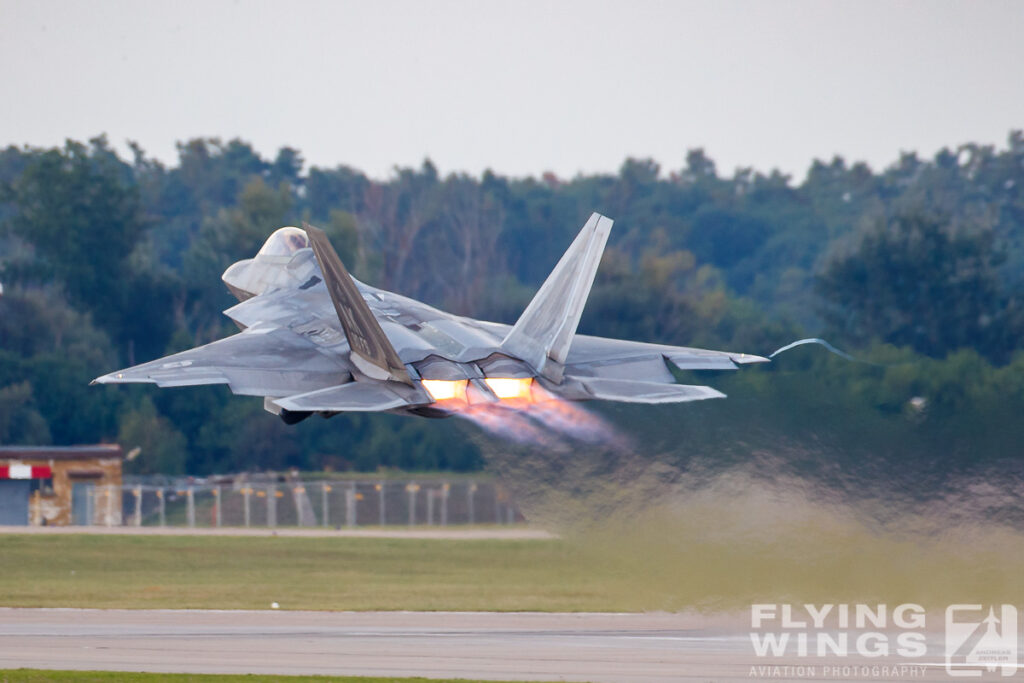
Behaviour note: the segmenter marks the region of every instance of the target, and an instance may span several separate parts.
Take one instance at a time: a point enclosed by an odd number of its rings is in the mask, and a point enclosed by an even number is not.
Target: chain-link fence
[[[308,481],[288,479],[283,481],[209,481],[195,480],[161,483],[136,481],[117,486],[97,486],[90,489],[85,518],[93,524],[107,526],[250,527],[315,527],[336,528],[375,525],[423,525],[510,524],[524,520],[515,504],[500,485],[492,481],[450,480],[363,480]]]

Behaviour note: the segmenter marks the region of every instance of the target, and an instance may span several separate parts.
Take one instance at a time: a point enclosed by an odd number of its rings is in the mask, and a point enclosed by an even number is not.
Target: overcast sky
[[[388,2],[104,1],[0,0],[0,143],[48,146],[105,132],[121,150],[130,138],[160,160],[175,162],[175,142],[198,136],[240,137],[271,157],[283,144],[299,148],[309,165],[351,165],[381,178],[395,165],[416,165],[429,156],[443,172],[493,170],[510,175],[615,171],[626,156],[653,157],[666,169],[680,168],[688,148],[703,147],[726,175],[739,166],[782,169],[802,179],[811,160],[840,154],[882,169],[906,149],[930,156],[939,148],[971,141],[1004,146],[1009,129],[1024,127],[1024,2],[635,2]]]

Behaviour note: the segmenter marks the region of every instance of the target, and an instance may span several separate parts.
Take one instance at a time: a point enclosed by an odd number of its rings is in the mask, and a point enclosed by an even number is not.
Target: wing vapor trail
[[[795,341],[780,348],[768,355],[769,360],[778,355],[796,347],[808,344],[814,344],[822,346],[832,353],[840,357],[853,362],[861,363],[878,366],[884,366],[882,364],[855,357],[848,353],[837,348],[826,340],[819,338],[806,338]]]

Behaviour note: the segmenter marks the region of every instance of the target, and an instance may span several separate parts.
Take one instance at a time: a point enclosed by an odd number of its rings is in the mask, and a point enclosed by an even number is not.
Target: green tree
[[[183,276],[188,292],[189,303],[184,324],[195,332],[196,341],[210,341],[223,335],[227,321],[220,312],[231,304],[232,300],[220,282],[221,275],[228,266],[237,261],[254,257],[264,242],[274,230],[287,224],[293,204],[290,190],[285,183],[274,189],[267,185],[259,176],[249,181],[240,193],[236,207],[219,209],[214,215],[204,220],[200,232],[183,257]]]
[[[184,436],[164,417],[157,412],[151,399],[147,396],[143,396],[132,409],[121,416],[117,440],[126,451],[136,448],[140,448],[139,456],[126,466],[133,473],[150,474],[156,473],[173,475],[185,473],[186,453],[187,442]]]
[[[51,442],[51,437],[47,423],[34,404],[33,397],[33,388],[30,382],[25,381],[0,387],[0,444],[47,444]]]
[[[129,270],[125,264],[144,230],[138,194],[129,181],[131,168],[121,163],[106,145],[105,138],[96,138],[87,146],[69,140],[63,148],[37,153],[12,186],[13,203],[16,212],[9,222],[13,232],[33,246],[38,259],[34,273],[20,272],[21,277],[52,278],[64,284],[68,301],[81,310],[90,311],[95,321],[118,338],[124,338],[124,301]]]
[[[834,257],[818,279],[818,289],[826,304],[824,314],[827,321],[848,338],[862,344],[875,339],[900,346],[909,346],[922,353],[939,358],[953,350],[973,346],[996,356],[1000,351],[993,344],[1001,335],[999,328],[1006,324],[996,267],[1001,258],[988,231],[972,232],[954,229],[936,218],[916,213],[898,217],[887,224],[867,231],[854,251]]]

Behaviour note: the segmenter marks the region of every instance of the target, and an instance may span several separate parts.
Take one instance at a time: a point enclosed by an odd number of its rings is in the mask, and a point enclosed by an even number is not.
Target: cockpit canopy
[[[301,249],[310,247],[307,234],[302,229],[290,226],[278,229],[270,236],[259,251],[257,256],[289,256]]]
[[[273,289],[295,288],[308,281],[317,269],[317,262],[312,252],[307,234],[304,230],[291,226],[281,228],[272,233],[254,258],[235,262],[225,271],[222,278],[232,293],[241,301]]]

